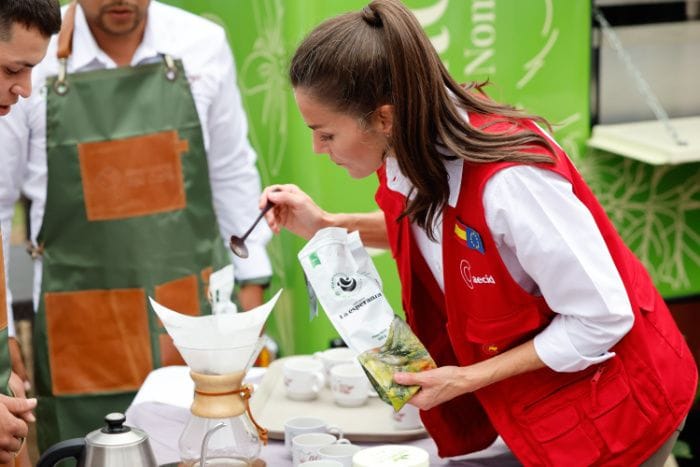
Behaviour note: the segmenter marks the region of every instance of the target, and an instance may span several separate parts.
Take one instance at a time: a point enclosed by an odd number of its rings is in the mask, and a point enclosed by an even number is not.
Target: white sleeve
[[[232,53],[227,43],[223,40],[216,57],[222,71],[219,91],[213,100],[208,111],[207,128],[209,139],[208,160],[214,207],[218,218],[221,234],[228,249],[228,240],[231,235],[242,235],[252,224],[260,212],[258,208],[258,201],[261,191],[260,177],[255,165],[256,155],[248,140],[248,128],[247,119],[236,82],[236,77]],[[233,256],[233,262],[237,281],[265,278],[269,278],[273,274],[265,247],[271,236],[271,232],[266,222],[260,222],[247,239],[246,244],[249,251],[249,258],[243,259]]]
[[[5,287],[6,293],[7,326],[8,334],[10,337],[14,337],[16,334],[14,323],[14,316],[12,306],[12,298],[11,291],[9,287],[9,257],[10,253],[9,246],[10,242],[11,220],[2,219],[0,229],[2,232],[2,244],[4,264],[2,266],[5,272],[5,283],[0,285],[0,287]]]
[[[521,284],[531,282],[556,314],[552,322],[534,338],[536,352],[546,365],[555,371],[566,372],[578,371],[614,356],[609,350],[632,328],[634,317],[628,297],[620,276],[599,230],[590,212],[573,193],[571,183],[552,171],[524,165],[507,168],[497,173],[488,181],[484,191],[484,204],[487,223],[496,241],[500,253],[513,277]]]
[[[2,244],[4,256],[5,283],[0,285],[6,288],[6,298],[8,326],[8,332],[9,336],[15,336],[14,319],[12,307],[12,296],[9,284],[10,270],[9,266],[10,252],[10,237],[15,205],[19,198],[21,184],[24,176],[28,154],[28,143],[29,133],[26,123],[27,113],[26,109],[27,101],[23,99],[13,107],[8,115],[0,119],[0,145],[2,149],[0,156],[3,168],[0,172],[0,228],[2,232]]]
[[[23,193],[31,201],[30,216],[30,240],[35,243],[42,224],[46,204],[47,178],[46,129],[46,98],[44,92],[38,92],[33,94],[28,101],[26,125],[28,133],[26,145],[28,153],[25,172],[21,188]]]

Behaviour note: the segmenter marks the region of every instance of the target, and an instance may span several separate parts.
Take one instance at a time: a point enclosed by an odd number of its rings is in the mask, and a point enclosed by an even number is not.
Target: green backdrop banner
[[[518,105],[551,121],[557,141],[568,151],[603,202],[624,237],[648,267],[665,296],[686,295],[700,290],[700,233],[700,193],[697,166],[690,164],[691,174],[681,168],[653,168],[612,155],[588,152],[585,143],[589,136],[589,100],[591,39],[590,1],[584,0],[412,0],[404,2],[413,10],[452,74],[460,81],[489,80],[493,83],[487,90],[494,99]],[[250,121],[250,139],[257,150],[263,183],[295,183],[305,190],[326,210],[340,212],[374,210],[375,179],[351,180],[344,169],[336,167],[326,158],[312,154],[310,133],[299,116],[286,75],[287,64],[298,42],[318,23],[331,16],[363,7],[367,1],[347,0],[169,0],[174,4],[212,19],[226,27],[238,68],[238,81]],[[286,290],[276,308],[270,329],[284,353],[308,353],[325,347],[336,334],[323,314],[309,323],[307,296],[301,268],[295,256],[304,242],[285,232],[273,239],[269,248],[275,272],[272,290],[282,287]],[[374,258],[384,282],[386,292],[395,311],[400,312],[399,288],[394,264],[388,253],[378,252]]]

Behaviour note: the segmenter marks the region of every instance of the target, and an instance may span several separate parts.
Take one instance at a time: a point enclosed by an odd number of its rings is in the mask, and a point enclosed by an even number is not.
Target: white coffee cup
[[[366,375],[359,364],[351,363],[346,363],[333,366],[330,371],[331,389],[335,403],[342,406],[351,407],[359,406],[364,404],[368,397],[370,385]]]
[[[318,452],[322,460],[331,460],[339,462],[344,467],[352,467],[352,456],[358,451],[362,449],[362,447],[351,444],[331,444],[333,445],[324,446],[319,449]]]
[[[291,457],[292,451],[292,441],[295,436],[307,433],[328,433],[335,434],[338,438],[342,438],[343,434],[342,430],[338,426],[330,425],[324,420],[316,417],[294,417],[296,418],[288,419],[284,424],[284,432],[285,446],[288,453]]]
[[[342,463],[332,460],[313,460],[315,461],[310,461],[299,464],[299,467],[344,467]]]
[[[283,367],[283,379],[287,397],[294,400],[312,400],[317,398],[319,391],[324,387],[325,379],[323,372],[323,364],[315,358],[308,356],[297,356],[285,360]]]
[[[295,436],[292,441],[292,456],[293,466],[297,467],[303,462],[307,462],[321,459],[319,452],[318,452],[321,447],[337,444],[349,444],[349,440],[342,438],[337,438],[333,435],[328,433],[306,433]]]
[[[354,351],[346,347],[337,347],[314,353],[314,357],[318,358],[323,363],[324,369],[324,373],[329,383],[330,371],[333,366],[341,364],[357,362],[357,356]]]
[[[391,411],[392,423],[395,429],[400,430],[408,430],[422,428],[422,423],[419,409],[415,406],[410,404],[406,404],[396,413],[392,408]]]

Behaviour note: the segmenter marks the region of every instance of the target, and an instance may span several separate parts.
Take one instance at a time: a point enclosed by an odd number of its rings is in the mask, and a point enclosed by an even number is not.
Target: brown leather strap
[[[77,1],[73,0],[70,4],[63,19],[61,29],[58,36],[58,40],[57,57],[60,59],[65,59],[69,57],[72,51],[72,41],[75,19]]]
[[[244,401],[248,417],[255,427],[258,433],[260,439],[263,444],[267,446],[268,438],[268,430],[257,423],[253,416],[248,402],[252,395],[253,391],[252,385],[245,384],[240,387],[230,391],[220,392],[207,392],[199,390],[195,388],[195,394],[213,397],[220,396],[226,396],[234,394],[238,394]]]
[[[245,401],[246,407],[246,411],[250,420],[255,427],[258,433],[260,439],[263,445],[267,445],[268,441],[268,430],[263,427],[257,423],[252,414],[248,401],[252,395],[253,390],[251,385],[245,384],[240,388],[241,396]]]

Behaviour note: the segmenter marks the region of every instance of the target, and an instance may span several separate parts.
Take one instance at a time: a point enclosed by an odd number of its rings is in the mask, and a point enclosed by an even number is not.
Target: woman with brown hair
[[[366,246],[392,248],[402,285],[402,301],[408,323],[428,349],[440,368],[423,372],[395,374],[396,383],[422,386],[412,399],[443,458],[485,449],[499,434],[520,461],[528,465],[662,465],[689,410],[697,385],[697,370],[688,347],[643,266],[626,247],[603,210],[563,150],[537,125],[545,121],[488,99],[477,84],[461,87],[451,78],[412,13],[397,0],[375,0],[361,11],[326,20],[309,34],[296,51],[290,67],[290,77],[301,116],[312,130],[314,152],[324,153],[356,179],[377,173],[380,183],[375,199],[381,211],[367,214],[333,214],[325,212],[295,185],[274,185],[263,191],[261,207],[269,200],[277,205],[266,217],[275,232],[283,227],[307,239],[322,227],[337,226],[359,231]]]

